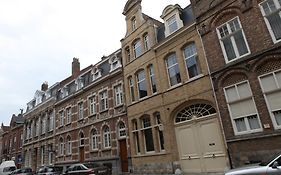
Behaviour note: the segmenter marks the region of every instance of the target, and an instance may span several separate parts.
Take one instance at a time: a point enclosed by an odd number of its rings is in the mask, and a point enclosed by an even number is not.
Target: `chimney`
[[[47,91],[48,87],[48,82],[46,80],[41,86],[41,91]]]
[[[77,76],[80,72],[80,64],[79,59],[74,57],[73,59],[72,66],[72,76]]]

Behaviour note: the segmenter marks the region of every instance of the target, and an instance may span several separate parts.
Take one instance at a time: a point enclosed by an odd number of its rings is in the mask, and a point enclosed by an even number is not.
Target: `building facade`
[[[280,13],[281,5],[281,0],[219,0],[213,1],[191,0],[200,33],[203,41],[216,95],[227,144],[231,165],[235,167],[251,163],[259,162],[265,157],[269,157],[276,152],[280,152],[281,129],[281,58],[280,54],[281,50],[281,17]]]
[[[56,132],[55,137],[56,151],[56,165],[61,165],[66,167],[74,163],[85,162],[95,162],[109,166],[113,174],[119,174],[123,172],[128,172],[130,159],[129,143],[127,118],[124,98],[123,85],[122,57],[120,49],[108,56],[104,56],[101,61],[94,65],[91,65],[80,71],[80,64],[78,59],[74,59],[72,65],[72,75],[64,80],[60,82],[60,87],[58,91],[58,98],[55,105],[56,113]]]
[[[3,133],[2,134],[2,160],[14,160],[16,165],[18,168],[22,167],[23,162],[24,158],[22,154],[23,138],[23,129],[24,119],[22,115],[22,114],[17,115],[13,114],[12,118],[11,116],[10,126],[5,126],[2,124]]]
[[[23,152],[25,159],[25,167],[31,167],[35,172],[40,167],[46,165],[54,165],[55,156],[54,152],[55,152],[54,138],[55,134],[55,113],[54,104],[56,101],[56,95],[58,87],[58,83],[48,88],[48,83],[44,82],[41,87],[41,89],[36,91],[34,97],[31,101],[27,103],[27,108],[24,114],[25,123],[24,126],[24,137]]]
[[[133,168],[132,172],[142,174],[162,174],[160,173],[173,174],[178,168],[186,173],[192,173],[223,172],[227,166],[228,161],[225,144],[215,100],[213,96],[212,86],[201,40],[196,28],[195,22],[191,6],[188,6],[183,9],[178,5],[168,5],[163,11],[161,17],[164,22],[164,24],[142,13],[141,0],[129,0],[125,5],[123,13],[126,17],[127,31],[125,36],[121,41],[122,47],[124,74],[124,83],[125,89]]]

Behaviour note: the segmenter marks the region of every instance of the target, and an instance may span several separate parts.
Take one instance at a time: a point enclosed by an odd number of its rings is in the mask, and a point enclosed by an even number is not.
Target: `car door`
[[[281,156],[278,158],[269,165],[267,171],[266,175],[280,175],[281,173]],[[277,167],[272,167],[275,161],[276,163],[277,161],[278,165]]]

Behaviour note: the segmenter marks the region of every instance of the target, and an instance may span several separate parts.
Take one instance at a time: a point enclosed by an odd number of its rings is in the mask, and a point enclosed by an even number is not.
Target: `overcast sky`
[[[26,109],[26,103],[32,99],[36,90],[41,88],[41,84],[46,80],[51,85],[64,79],[71,75],[71,64],[73,57],[78,57],[81,65],[81,69],[98,62],[103,55],[108,55],[115,51],[121,47],[120,41],[125,35],[125,18],[122,14],[126,0],[33,0],[0,0],[0,122],[9,125],[12,114],[19,114],[21,108]],[[142,0],[142,12],[148,15],[163,22],[160,16],[164,8],[170,4],[178,4],[183,8],[189,4],[189,0]]]

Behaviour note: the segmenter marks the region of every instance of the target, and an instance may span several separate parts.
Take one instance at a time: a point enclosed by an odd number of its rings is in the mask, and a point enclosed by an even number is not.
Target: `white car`
[[[15,169],[16,171],[16,166],[14,161],[5,161],[1,163],[0,168],[0,175],[10,175]]]
[[[224,174],[227,175],[281,175],[281,154],[279,153],[278,155],[271,159],[263,163],[261,163],[257,165],[243,167],[230,170]]]

